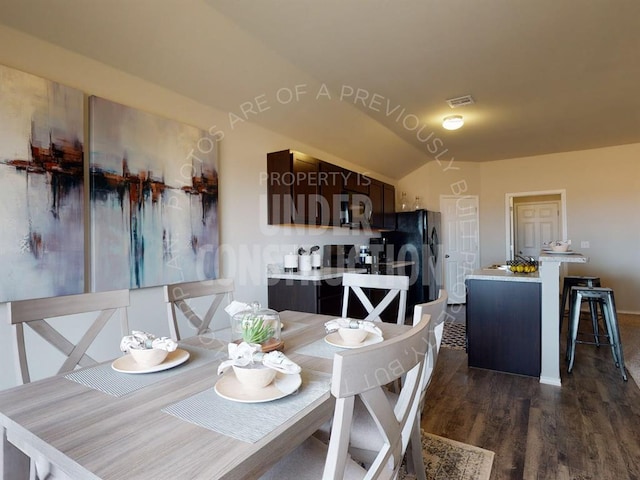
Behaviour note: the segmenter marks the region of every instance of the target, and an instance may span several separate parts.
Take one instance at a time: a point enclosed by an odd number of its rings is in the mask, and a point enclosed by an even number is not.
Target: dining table
[[[37,459],[69,479],[102,479],[106,480],[139,479],[246,479],[257,478],[329,420],[333,414],[334,400],[329,391],[334,354],[345,349],[325,341],[325,322],[337,317],[293,311],[280,312],[284,355],[302,367],[300,386],[292,393],[266,401],[240,401],[219,395],[214,385],[227,374],[217,375],[218,365],[228,358],[227,345],[231,341],[230,328],[182,340],[177,344],[180,352],[188,352],[188,359],[164,370],[132,373],[112,368],[118,359],[0,391],[0,424],[3,434],[3,446],[0,458],[3,480],[29,479],[29,458]],[[401,334],[411,327],[382,322],[378,324],[385,340]]]

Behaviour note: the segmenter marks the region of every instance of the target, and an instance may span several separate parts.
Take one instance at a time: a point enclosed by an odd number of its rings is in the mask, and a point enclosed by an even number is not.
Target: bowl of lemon
[[[529,261],[519,260],[512,260],[507,262],[509,269],[512,273],[521,274],[527,274],[534,273],[538,271],[538,262],[534,260]]]

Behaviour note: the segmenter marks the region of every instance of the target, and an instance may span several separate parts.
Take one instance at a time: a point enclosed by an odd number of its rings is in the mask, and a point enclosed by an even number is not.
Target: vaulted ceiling
[[[229,113],[229,129],[245,122],[253,122],[393,178],[400,178],[433,159],[477,162],[640,142],[640,3],[636,0],[540,0],[525,3],[506,0],[85,0],[0,0],[0,23],[97,60]],[[440,127],[443,116],[461,114],[465,120],[464,128],[451,132]],[[451,109],[445,99],[472,94],[475,104]]]

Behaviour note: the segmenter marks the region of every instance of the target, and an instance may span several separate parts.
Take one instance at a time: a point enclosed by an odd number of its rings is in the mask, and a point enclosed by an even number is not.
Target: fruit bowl
[[[527,261],[523,260],[511,260],[506,262],[509,267],[509,270],[513,273],[521,273],[523,274],[534,273],[538,271],[538,262],[534,260]]]

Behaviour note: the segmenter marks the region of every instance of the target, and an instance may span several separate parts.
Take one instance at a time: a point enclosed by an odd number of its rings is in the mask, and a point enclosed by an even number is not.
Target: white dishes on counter
[[[359,348],[378,343],[383,341],[383,337],[369,332],[366,338],[360,343],[352,344],[354,343],[346,343],[337,331],[328,334],[324,337],[325,342],[335,347],[351,349],[355,348]]]
[[[232,401],[244,403],[257,403],[273,401],[287,396],[297,391],[302,382],[300,374],[286,374],[278,372],[274,381],[265,387],[257,389],[248,388],[238,381],[232,369],[229,369],[216,383],[214,387],[215,392],[221,397]]]
[[[159,364],[149,367],[142,366],[134,360],[131,354],[127,354],[113,361],[112,366],[113,370],[123,373],[136,374],[140,374],[157,372],[169,369],[179,365],[187,361],[189,357],[189,352],[179,348],[172,352],[169,352],[164,361]]]

